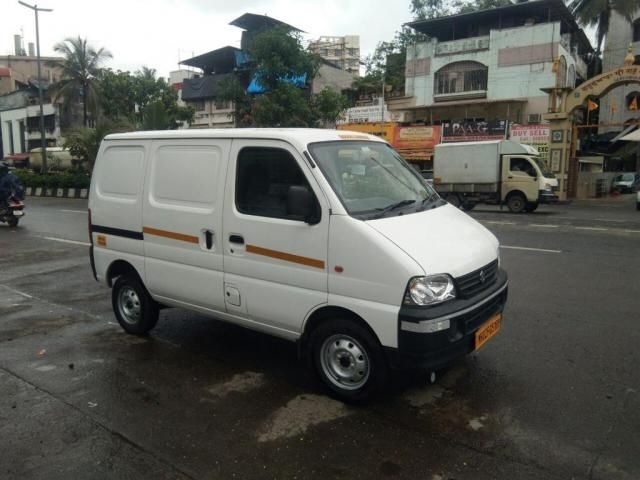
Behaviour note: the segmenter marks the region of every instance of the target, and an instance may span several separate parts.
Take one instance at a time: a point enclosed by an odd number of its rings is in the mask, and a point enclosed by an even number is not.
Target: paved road
[[[295,348],[286,342],[174,309],[163,311],[158,326],[148,338],[124,335],[111,313],[109,290],[94,282],[87,262],[86,201],[28,198],[28,214],[18,229],[0,228],[0,479],[119,478],[145,479],[280,478],[543,479],[640,479],[640,380],[639,327],[640,216],[629,197],[541,208],[533,215],[513,215],[494,207],[478,208],[470,213],[498,235],[502,244],[502,261],[510,276],[510,296],[501,333],[481,350],[446,370],[435,385],[427,385],[423,374],[399,374],[388,392],[368,407],[349,407],[325,397],[296,358]]]

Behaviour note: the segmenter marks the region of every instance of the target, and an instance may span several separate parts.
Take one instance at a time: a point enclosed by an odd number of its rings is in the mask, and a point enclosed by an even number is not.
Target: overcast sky
[[[329,35],[359,35],[362,58],[372,52],[379,41],[390,41],[402,24],[411,21],[409,6],[410,0],[237,0],[123,0],[98,1],[94,0],[39,0],[39,8],[51,8],[54,12],[41,12],[39,16],[41,56],[54,55],[53,45],[68,37],[83,37],[95,48],[105,47],[114,57],[103,66],[133,72],[144,66],[156,69],[158,76],[167,77],[170,71],[178,69],[179,61],[228,45],[239,48],[242,30],[228,23],[245,13],[268,15],[305,31],[304,39],[308,41]],[[0,55],[14,55],[14,35],[23,33],[24,47],[28,52],[28,42],[35,42],[35,17],[33,11],[19,4],[17,0],[0,0]],[[35,0],[23,0],[33,6]]]

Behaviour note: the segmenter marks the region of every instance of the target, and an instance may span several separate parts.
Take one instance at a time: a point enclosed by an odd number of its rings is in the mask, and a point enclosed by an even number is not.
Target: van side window
[[[294,186],[303,186],[311,190],[304,175],[296,161],[288,151],[276,148],[257,147],[247,147],[239,151],[236,175],[236,191],[235,200],[238,211],[245,214],[267,217],[300,220],[289,214],[287,206],[289,187]]]

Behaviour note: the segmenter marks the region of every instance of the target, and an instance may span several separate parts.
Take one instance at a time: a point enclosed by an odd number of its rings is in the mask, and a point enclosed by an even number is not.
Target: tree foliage
[[[120,71],[114,72],[110,69],[102,71],[100,77],[100,85],[102,92],[100,104],[103,113],[111,122],[126,121],[147,128],[153,126],[153,129],[173,129],[178,127],[181,122],[193,122],[194,111],[192,107],[182,107],[178,105],[178,99],[176,91],[162,78],[156,78],[155,70],[143,67],[134,74]]]
[[[111,133],[125,132],[135,130],[132,125],[125,123],[102,122],[93,127],[84,127],[73,130],[67,134],[63,147],[69,150],[72,156],[88,162],[90,170],[92,170],[102,139],[107,135]]]
[[[61,80],[51,85],[50,90],[54,95],[55,99],[61,98],[67,109],[74,103],[81,102],[83,107],[83,126],[89,126],[89,112],[95,120],[100,96],[98,79],[101,63],[106,59],[112,57],[111,53],[103,48],[97,50],[91,46],[87,44],[87,40],[78,36],[77,38],[68,38],[54,45],[54,51],[62,56],[63,60],[56,60],[48,62],[49,65],[59,68],[62,72]]]
[[[276,28],[264,32],[256,36],[249,52],[254,63],[251,74],[248,78],[255,76],[259,85],[265,89],[264,93],[253,95],[246,93],[246,88],[236,76],[222,80],[218,86],[218,99],[233,101],[235,106],[235,125],[240,126],[277,127],[310,127],[330,124],[334,123],[346,106],[346,98],[340,93],[327,88],[315,96],[310,94],[310,83],[319,70],[319,59],[303,48],[299,34],[283,28]],[[292,80],[305,78],[305,85],[301,86]]]
[[[640,9],[640,3],[636,0],[574,0],[569,3],[569,8],[579,24],[583,26],[596,27],[596,33],[597,53],[600,53],[602,44],[608,32],[611,16],[614,11],[623,16],[627,21],[632,22],[633,14]]]

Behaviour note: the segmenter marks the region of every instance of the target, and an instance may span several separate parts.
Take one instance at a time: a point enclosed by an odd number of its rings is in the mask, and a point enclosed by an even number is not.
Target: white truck
[[[433,184],[440,195],[455,206],[470,210],[478,203],[506,204],[510,211],[515,213],[534,211],[540,203],[553,203],[558,201],[556,193],[558,182],[553,173],[547,171],[535,148],[509,140],[445,143],[436,145],[434,156],[434,177]]]

